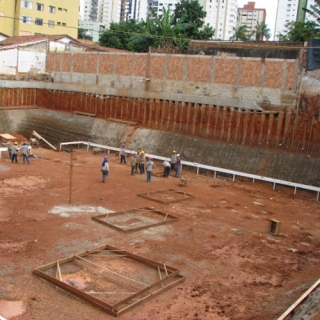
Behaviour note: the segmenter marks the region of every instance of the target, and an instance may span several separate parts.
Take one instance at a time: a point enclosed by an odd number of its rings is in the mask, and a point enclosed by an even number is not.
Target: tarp
[[[306,70],[315,70],[320,69],[320,39],[312,39],[308,41],[307,58],[307,63]]]

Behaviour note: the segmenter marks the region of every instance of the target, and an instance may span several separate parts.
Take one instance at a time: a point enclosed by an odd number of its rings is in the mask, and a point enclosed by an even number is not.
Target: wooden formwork
[[[151,200],[159,202],[164,204],[171,203],[179,202],[187,200],[194,198],[194,195],[185,192],[179,191],[172,189],[168,189],[164,190],[161,190],[150,192],[145,193],[137,194],[137,196],[145,198]]]
[[[185,276],[179,275],[180,271],[174,267],[135,255],[108,245],[105,245],[100,247],[90,250],[62,259],[34,269],[33,273],[42,278],[88,302],[100,308],[106,312],[116,317],[133,308],[160,294],[185,280]],[[82,291],[76,284],[76,278],[88,280],[82,286]],[[118,291],[124,288],[128,288],[128,292]],[[96,288],[103,291],[92,291]],[[91,289],[85,292],[85,288]],[[99,265],[96,261],[100,261]]]
[[[114,213],[110,213],[96,216],[92,217],[92,219],[109,227],[115,229],[119,231],[125,232],[136,231],[165,224],[179,220],[179,218],[173,215],[153,209],[155,208],[144,207],[142,208],[136,208],[129,210]]]

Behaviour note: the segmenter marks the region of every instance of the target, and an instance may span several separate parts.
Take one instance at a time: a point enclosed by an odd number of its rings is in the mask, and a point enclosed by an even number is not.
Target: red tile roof
[[[62,35],[43,35],[23,36],[17,36],[11,37],[2,41],[0,41],[0,46],[3,45],[9,46],[10,45],[18,45],[31,43],[43,41],[48,40],[53,41],[57,41],[63,38],[67,37],[71,39],[71,41],[79,42],[77,40],[69,36],[69,35],[64,34]]]

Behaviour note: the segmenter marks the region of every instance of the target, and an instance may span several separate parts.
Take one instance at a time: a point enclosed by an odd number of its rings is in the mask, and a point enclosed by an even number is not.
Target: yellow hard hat
[[[173,149],[173,153],[176,153],[175,149],[174,151]]]

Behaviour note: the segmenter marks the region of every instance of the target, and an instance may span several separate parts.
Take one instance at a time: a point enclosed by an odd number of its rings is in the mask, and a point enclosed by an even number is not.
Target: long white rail
[[[273,184],[273,190],[275,189],[277,184],[282,185],[289,186],[294,188],[294,194],[296,194],[298,188],[306,190],[313,191],[317,193],[316,200],[319,201],[320,187],[317,187],[288,181],[271,178],[258,175],[241,172],[212,166],[200,164],[194,162],[182,161],[182,164],[188,166],[197,168],[197,174],[199,174],[199,170],[203,169],[215,172],[214,173],[214,178],[216,178],[217,172],[224,173],[232,175],[232,179],[234,182],[237,176],[244,177],[252,179],[254,183],[256,180],[270,182]],[[110,154],[110,150],[119,152],[120,148],[113,147],[89,142],[81,141],[71,142],[60,143],[60,152],[63,145],[71,145],[76,144],[80,145],[82,144],[87,145],[87,152],[90,147],[96,147],[107,150]],[[170,160],[170,158],[145,153],[147,157],[151,157],[158,160]],[[131,154],[135,152],[134,150],[126,150],[126,153]]]

